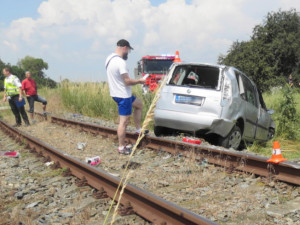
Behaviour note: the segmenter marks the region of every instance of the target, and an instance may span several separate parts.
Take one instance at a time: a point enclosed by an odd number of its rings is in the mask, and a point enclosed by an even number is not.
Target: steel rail
[[[47,158],[47,159],[55,162],[60,168],[67,168],[70,173],[80,179],[85,183],[100,191],[108,196],[112,198],[114,195],[118,186],[120,179],[109,174],[101,169],[93,167],[45,143],[40,140],[12,127],[0,119],[0,126],[2,130],[9,134],[9,136],[14,137],[19,142],[26,144],[26,147],[36,152],[40,155]],[[167,201],[135,186],[128,183],[121,199],[122,205],[131,209],[137,214],[149,221],[155,224],[163,224],[165,225],[170,224],[179,225],[190,224],[188,225],[198,224],[209,225],[214,223],[181,207]]]
[[[300,164],[288,161],[277,164],[268,163],[266,157],[236,151],[232,151],[221,148],[220,147],[204,145],[197,145],[164,139],[147,135],[141,142],[141,146],[156,150],[162,150],[174,154],[181,154],[188,157],[193,157],[197,160],[207,159],[209,163],[225,167],[232,171],[235,170],[243,171],[272,179],[282,181],[300,186]],[[77,127],[84,131],[90,132],[94,134],[98,134],[103,136],[117,138],[117,131],[116,129],[99,126],[94,124],[75,121],[52,116],[51,118],[51,122],[59,125]],[[128,132],[127,131],[126,136],[128,142],[133,143],[136,141],[137,137],[136,133]]]

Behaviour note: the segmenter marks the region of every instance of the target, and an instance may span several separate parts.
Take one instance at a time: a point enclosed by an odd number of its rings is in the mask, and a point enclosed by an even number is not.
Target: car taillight
[[[222,107],[227,105],[227,104],[231,102],[232,95],[232,91],[231,82],[227,77],[225,77],[223,90],[222,97],[221,105]]]

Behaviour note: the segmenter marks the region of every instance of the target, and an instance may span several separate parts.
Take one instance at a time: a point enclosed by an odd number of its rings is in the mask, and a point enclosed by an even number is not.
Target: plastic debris
[[[77,142],[77,149],[80,150],[84,150],[84,149],[87,145],[87,143],[83,143],[79,142],[78,144]]]
[[[182,141],[187,143],[196,144],[200,145],[201,144],[201,140],[199,140],[191,138],[183,138]]]
[[[0,156],[12,157],[15,158],[19,157],[20,154],[17,152],[0,152]]]
[[[54,163],[54,161],[50,161],[52,162],[46,162],[45,165],[48,166],[55,164]]]
[[[87,157],[85,159],[86,163],[87,163],[91,165],[99,165],[97,164],[101,163],[101,161],[100,156],[96,156],[91,158]]]
[[[172,156],[171,155],[167,155],[163,157],[164,160],[168,159]]]

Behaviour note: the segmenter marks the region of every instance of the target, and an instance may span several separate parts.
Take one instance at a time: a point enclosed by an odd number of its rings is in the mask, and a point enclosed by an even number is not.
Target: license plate
[[[175,101],[176,103],[185,104],[189,104],[201,106],[202,104],[203,98],[198,96],[192,96],[180,95],[176,95],[175,97]]]

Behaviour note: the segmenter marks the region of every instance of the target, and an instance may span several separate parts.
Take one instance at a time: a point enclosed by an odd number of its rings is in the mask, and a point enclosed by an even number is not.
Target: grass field
[[[60,87],[55,89],[44,88],[39,90],[39,95],[40,95],[48,99],[48,108],[50,112],[58,113],[59,114],[66,111],[75,113],[79,113],[87,116],[96,117],[107,120],[117,122],[118,116],[117,108],[115,103],[109,95],[109,92],[107,84],[101,83],[67,83]],[[272,144],[274,140],[278,140],[280,142],[282,151],[284,156],[289,159],[300,159],[300,125],[295,124],[295,128],[296,138],[293,140],[285,137],[288,135],[275,136],[274,139],[264,144],[255,143],[251,146],[248,146],[248,150],[266,156],[270,156],[272,149]],[[264,93],[263,96],[267,106],[267,108],[275,110],[275,112],[272,117],[275,121],[277,127],[278,125],[278,120],[280,109],[280,102],[282,102],[283,96],[281,90],[278,89],[272,92]],[[153,98],[153,94],[142,95],[141,86],[133,86],[133,92],[138,98],[142,99],[144,104],[143,117],[144,118],[148,108]],[[300,119],[300,92],[295,92],[294,96],[296,103],[296,108],[297,112],[296,117]],[[7,105],[7,103],[3,104],[1,100],[0,106]],[[39,106],[38,105],[36,111],[40,111]],[[3,93],[0,93],[0,97],[2,97]]]

